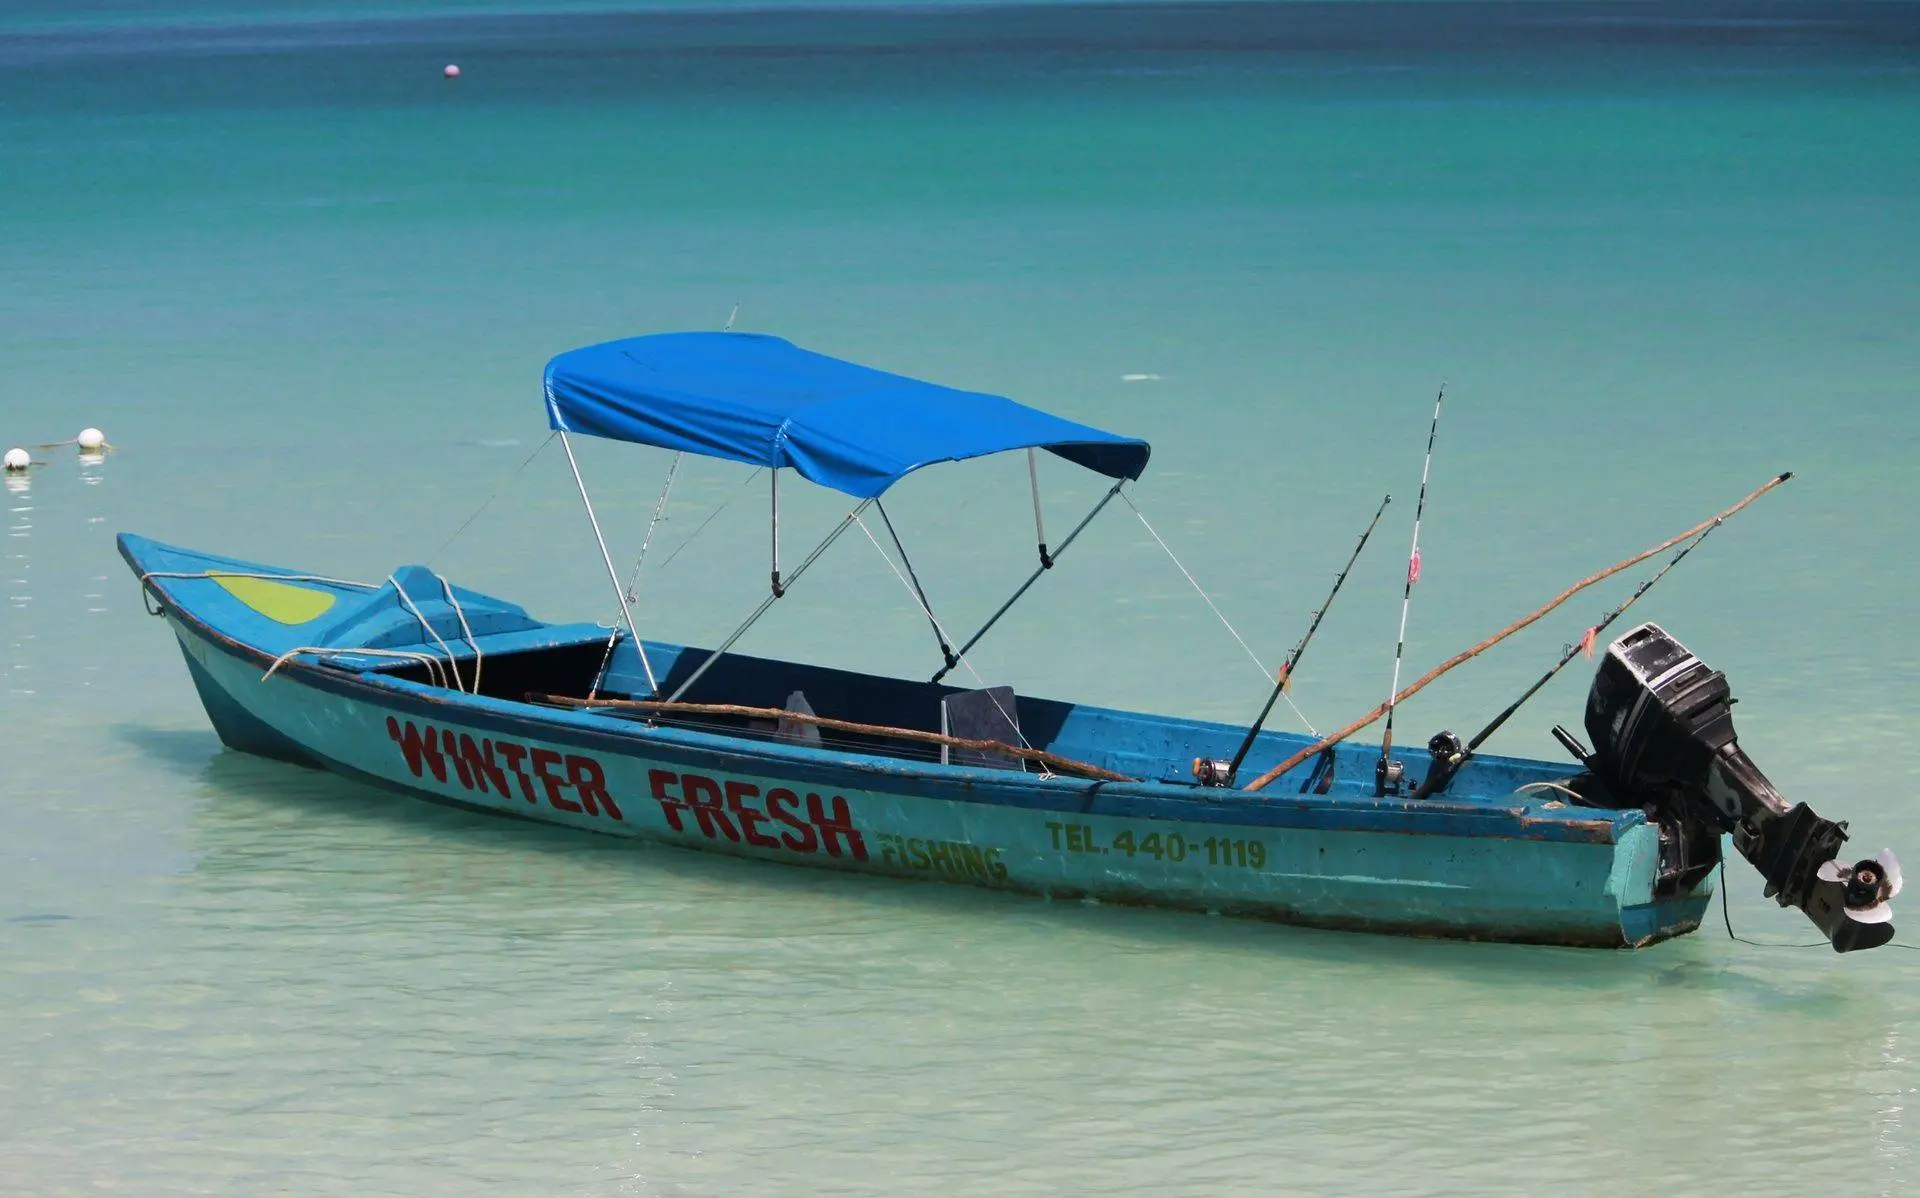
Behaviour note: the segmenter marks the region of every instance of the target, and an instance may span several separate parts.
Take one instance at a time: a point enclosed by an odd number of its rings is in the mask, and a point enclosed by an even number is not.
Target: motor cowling
[[[1821,818],[1802,802],[1789,804],[1739,747],[1730,712],[1734,701],[1724,675],[1706,664],[1658,626],[1648,622],[1613,641],[1599,665],[1586,703],[1585,726],[1594,746],[1585,764],[1618,804],[1646,807],[1663,824],[1663,840],[1698,841],[1700,834],[1732,833],[1734,847],[1763,875],[1766,895],[1805,912],[1838,952],[1875,947],[1893,938],[1889,899],[1899,890],[1900,873],[1890,851],[1848,866],[1839,860],[1847,825]]]

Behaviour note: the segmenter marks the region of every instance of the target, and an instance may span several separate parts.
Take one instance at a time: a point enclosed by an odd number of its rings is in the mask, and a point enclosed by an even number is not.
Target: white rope
[[[1521,785],[1515,788],[1515,793],[1528,792],[1539,790],[1554,790],[1567,794],[1578,802],[1584,804],[1586,799],[1578,792],[1561,783],[1548,781],[1541,781]]]
[[[563,432],[560,439],[585,507],[594,534],[628,629],[633,638],[651,692],[657,693],[658,685],[644,646],[640,641],[632,614],[602,533],[569,440]]]
[[[445,678],[440,660],[434,655],[420,651],[367,648],[347,648],[312,646],[302,646],[289,650],[277,657],[261,678],[262,683],[268,680],[284,665],[294,657],[305,654],[328,657],[370,656],[411,660],[426,665],[432,686],[445,688]]]
[[[684,451],[679,451],[671,460],[662,491],[657,501],[627,586],[623,592],[628,605],[637,605],[642,569],[658,526],[664,519],[664,509],[674,483],[677,471],[684,457]],[[588,699],[596,698],[610,666],[612,656],[616,648],[620,629],[616,626],[611,631],[602,660],[589,689]]]
[[[449,581],[436,573],[435,577],[440,581],[449,603],[458,618],[464,637],[473,650],[475,657],[472,693],[478,696],[479,692],[484,655],[475,637]]]
[[[442,638],[392,575],[382,585],[315,575],[218,570],[195,571],[151,571],[142,573],[138,580],[143,586],[149,579],[166,578],[217,580],[224,577],[309,582],[370,590],[380,590],[391,584],[403,604],[445,653],[452,670],[454,689],[466,691],[460,675],[457,655]],[[366,648],[320,648],[308,646],[295,649],[281,655],[263,677],[263,682],[291,657],[307,652],[333,655],[352,654],[400,657],[425,661],[436,686],[446,686],[438,657],[423,652]],[[449,581],[437,572],[429,571],[440,583],[462,629],[463,637],[474,653],[473,693],[478,694],[484,654]]]
[[[457,657],[399,584],[396,577],[390,575],[388,580],[394,587],[403,604],[429,634],[447,656],[451,668],[454,681],[454,689],[464,692],[465,689],[458,670]]]
[[[1271,686],[1275,676],[1234,628],[1204,589],[1186,568],[1128,495],[1122,492],[1121,496],[1152,537],[1207,605],[1261,673],[1263,681]],[[1283,689],[1281,695],[1312,734],[1318,738],[1319,733],[1297,705],[1287,690]]]
[[[385,584],[375,584],[313,575],[221,570],[208,570],[191,572],[152,571],[143,573],[138,577],[141,584],[152,578],[170,578],[216,580],[221,577],[310,582],[371,590],[382,589]]]
[[[468,516],[426,560],[428,566],[459,538],[466,530],[528,467],[559,433],[556,429],[534,449],[517,469],[496,485],[495,489],[472,514]]]
[[[710,653],[702,663],[665,701],[671,703],[679,701],[776,602],[780,596],[769,593],[754,609],[729,637]],[[872,498],[864,498],[822,539],[782,585],[788,592],[848,527],[857,521],[861,512],[876,501]]]
[[[856,517],[856,521],[894,575],[907,590],[914,603],[931,621],[944,639],[951,643],[951,639],[934,614],[905,575],[899,569],[862,520]],[[1023,748],[1031,749],[1035,747],[1027,740],[1016,718],[1006,710],[990,687],[963,654],[956,654],[956,658],[965,668],[1014,731]],[[1042,763],[1042,776],[1052,776]]]

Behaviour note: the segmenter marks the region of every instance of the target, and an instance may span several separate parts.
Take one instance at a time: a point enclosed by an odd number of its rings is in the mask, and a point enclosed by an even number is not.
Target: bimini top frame
[[[566,435],[574,432],[740,462],[769,469],[772,507],[772,593],[671,697],[677,700],[766,611],[805,570],[895,482],[925,465],[1027,449],[1041,566],[959,651],[954,650],[914,577],[915,600],[932,620],[945,662],[936,682],[1006,613],[1124,484],[1142,474],[1150,454],[1149,444],[1053,416],[1003,397],[939,386],[813,353],[776,337],[752,334],[691,332],[642,336],[585,347],[557,356],[546,366],[544,391],[550,424],[560,437],[651,688],[659,690]],[[783,580],[779,557],[778,470],[783,467],[862,502]],[[1115,480],[1100,502],[1053,552],[1047,548],[1032,454],[1040,448]],[[888,529],[905,561],[905,551],[888,520]]]

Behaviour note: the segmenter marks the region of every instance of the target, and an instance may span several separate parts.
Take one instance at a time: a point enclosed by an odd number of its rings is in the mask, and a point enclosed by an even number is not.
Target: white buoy
[[[456,64],[449,64],[444,67],[443,72],[444,77],[450,80],[459,78],[460,74],[460,67]]]
[[[96,452],[102,449],[107,442],[103,432],[96,428],[89,427],[81,430],[75,438],[75,443],[82,452]]]
[[[32,463],[31,455],[23,448],[16,447],[8,450],[0,461],[6,471],[13,472],[19,472],[27,470]]]

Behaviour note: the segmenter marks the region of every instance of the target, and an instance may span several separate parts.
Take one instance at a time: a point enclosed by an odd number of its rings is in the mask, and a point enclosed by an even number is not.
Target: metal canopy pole
[[[1030,447],[1027,451],[1027,457],[1033,502],[1039,558],[1043,568],[1051,568],[1055,560],[1048,550],[1042,515],[1042,510],[1037,473],[1036,451]]]
[[[905,548],[884,508],[883,504],[876,498],[875,505],[904,564],[911,587],[935,632],[946,668],[950,669],[960,663],[934,613],[923,586],[919,580]]]
[[[810,567],[848,528],[858,522],[860,515],[876,501],[870,498],[861,501],[815,548],[790,575],[782,592],[770,595],[762,601],[739,627],[703,661],[699,668],[668,697],[666,702],[677,702],[757,621]]]
[[[562,430],[559,435],[582,499],[627,627],[642,663],[651,693],[657,695],[659,687],[643,644],[638,636],[632,614],[605,541],[566,432]]]
[[[1051,560],[1044,561],[1012,595],[955,653],[956,660],[963,658],[1027,591],[1060,557],[1084,529],[1114,497],[1118,495],[1127,479],[1123,478],[1118,480],[1052,553]],[[930,681],[938,684],[950,671],[953,665],[947,665],[936,673]]]
[[[771,521],[771,592],[774,599],[781,598],[785,592],[780,574],[779,543],[778,466],[769,468]]]

